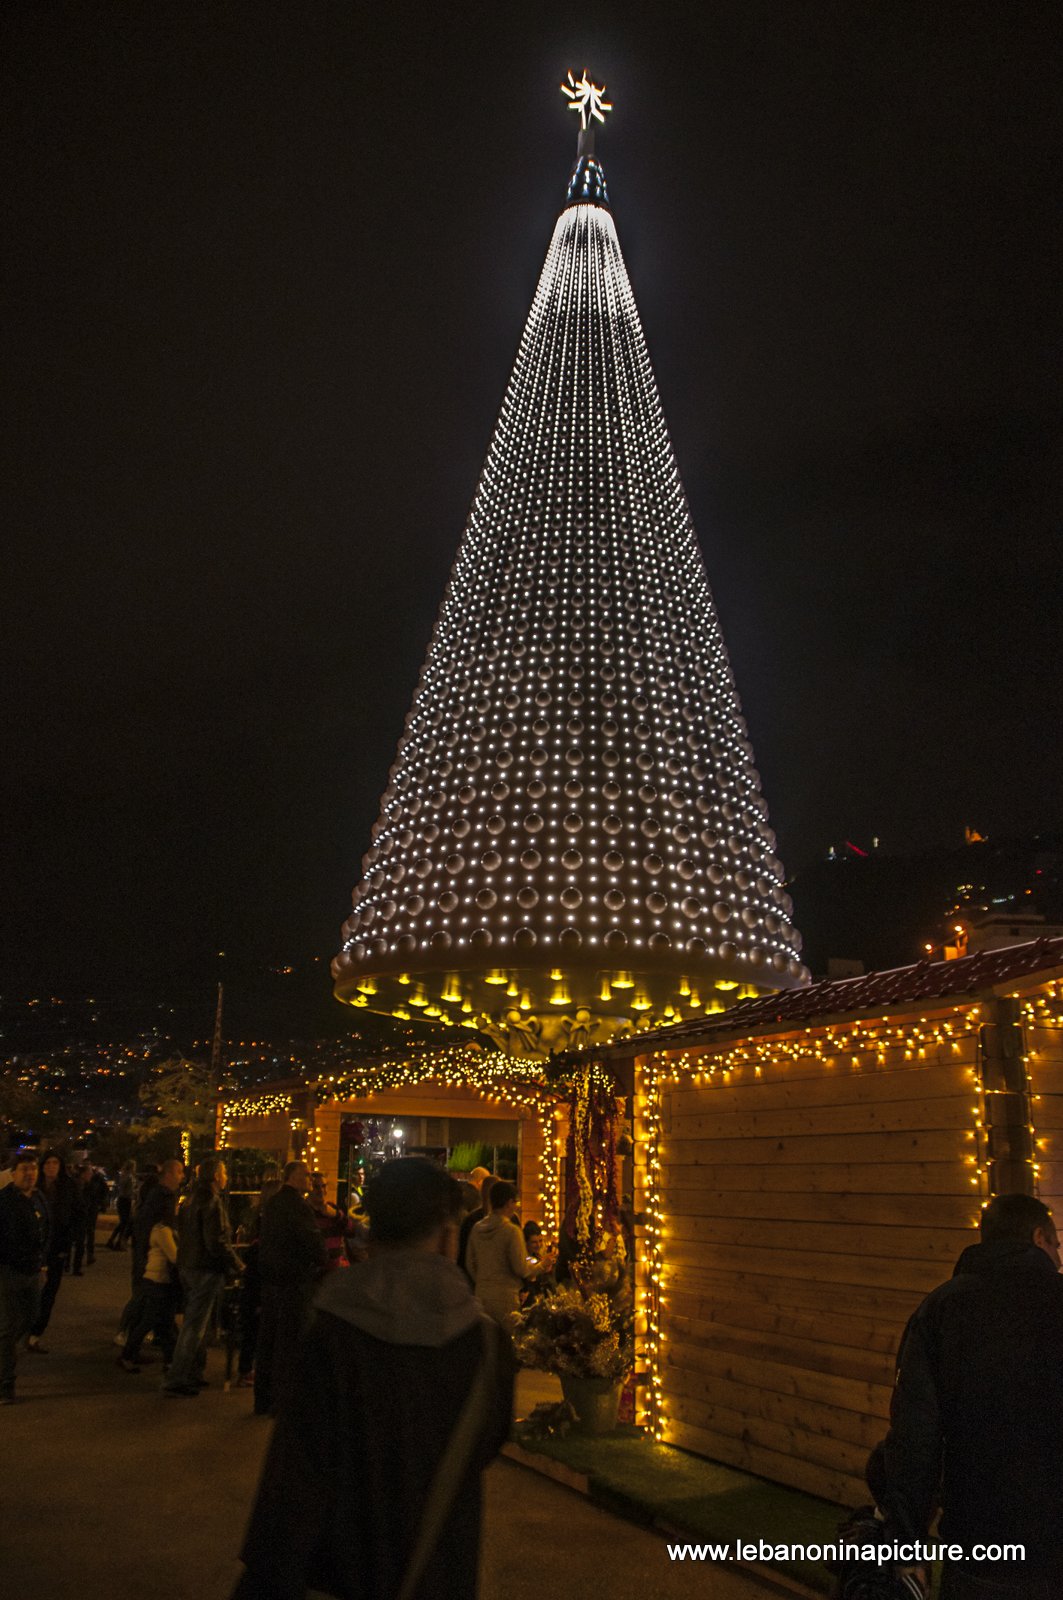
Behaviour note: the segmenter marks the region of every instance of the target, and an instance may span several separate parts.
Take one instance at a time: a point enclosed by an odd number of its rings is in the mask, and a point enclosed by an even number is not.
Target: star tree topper
[[[567,82],[560,85],[561,91],[568,99],[571,109],[579,113],[582,131],[586,131],[591,118],[604,125],[606,113],[613,109],[612,103],[604,100],[605,86],[598,86],[589,81],[585,67],[580,80],[575,79],[570,69],[567,74]]]

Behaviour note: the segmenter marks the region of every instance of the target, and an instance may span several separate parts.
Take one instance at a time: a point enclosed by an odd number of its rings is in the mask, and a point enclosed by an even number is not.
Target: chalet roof
[[[918,1001],[935,1001],[986,993],[1036,974],[1063,967],[1063,937],[1039,939],[1022,945],[982,952],[953,961],[922,961],[906,966],[849,978],[823,980],[804,988],[743,1001],[722,1012],[623,1041],[622,1054],[640,1053],[644,1047],[675,1047],[711,1041],[718,1036],[752,1034],[760,1029],[782,1023],[804,1026],[829,1016],[888,1009]]]

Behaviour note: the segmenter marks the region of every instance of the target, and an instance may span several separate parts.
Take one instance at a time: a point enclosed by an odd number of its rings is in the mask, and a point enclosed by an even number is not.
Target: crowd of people
[[[549,1276],[554,1257],[541,1253],[541,1230],[516,1226],[514,1187],[479,1169],[464,1187],[431,1162],[415,1157],[389,1162],[367,1187],[364,1206],[351,1213],[328,1198],[325,1179],[299,1160],[267,1173],[250,1216],[234,1235],[226,1202],[227,1172],[222,1160],[208,1159],[188,1183],[182,1161],[167,1161],[138,1184],[131,1168],[120,1173],[115,1197],[119,1216],[107,1244],[117,1252],[130,1246],[131,1288],[118,1335],[122,1371],[139,1375],[150,1334],[168,1398],[197,1398],[205,1385],[207,1336],[223,1295],[235,1304],[239,1351],[237,1383],[254,1389],[254,1411],[279,1417],[247,1537],[239,1600],[289,1600],[318,1584],[330,1593],[472,1600],[478,1558],[481,1472],[509,1436],[515,1365],[503,1324],[522,1296]],[[44,1351],[39,1337],[75,1247],[87,1178],[69,1172],[56,1154],[21,1151],[0,1194],[0,1397],[15,1400],[16,1361],[23,1352]],[[456,1265],[464,1218],[465,1269]],[[358,1584],[349,1581],[352,1558],[359,1562]]]
[[[47,1354],[43,1340],[64,1275],[80,1276],[94,1263],[98,1217],[110,1206],[117,1216],[103,1248],[130,1256],[130,1290],[115,1337],[120,1369],[138,1376],[147,1362],[161,1361],[164,1395],[194,1399],[205,1386],[207,1336],[216,1328],[223,1303],[237,1353],[235,1385],[252,1390],[255,1413],[276,1416],[293,1370],[295,1352],[321,1280],[369,1260],[369,1217],[362,1205],[351,1211],[328,1198],[326,1177],[300,1160],[266,1169],[248,1219],[234,1231],[226,1200],[228,1176],[224,1161],[211,1159],[189,1177],[182,1160],[170,1159],[140,1175],[133,1161],[125,1162],[113,1183],[87,1160],[70,1164],[56,1151],[23,1150],[3,1173],[0,1190],[11,1190],[0,1202],[0,1404],[14,1402],[17,1355]],[[541,1226],[533,1221],[518,1225],[516,1187],[479,1166],[455,1190],[457,1213],[455,1247],[459,1269],[484,1313],[502,1328],[529,1299],[553,1286],[556,1255],[545,1249]]]
[[[227,1171],[215,1157],[200,1165],[189,1184],[181,1161],[167,1161],[140,1184],[118,1186],[119,1216],[111,1247],[131,1246],[131,1294],[122,1315],[120,1367],[136,1375],[149,1334],[162,1365],[165,1396],[195,1399],[205,1385],[206,1339],[224,1294],[236,1311],[240,1384],[254,1390],[254,1412],[278,1417],[243,1552],[245,1572],[233,1600],[295,1600],[310,1590],[371,1600],[473,1600],[482,1471],[507,1438],[516,1365],[507,1329],[516,1311],[568,1273],[534,1221],[518,1226],[516,1188],[480,1168],[462,1185],[430,1161],[412,1156],[387,1163],[367,1186],[363,1206],[351,1212],[327,1198],[325,1178],[298,1160],[267,1174],[251,1214],[235,1237],[226,1204]],[[838,1595],[925,1595],[927,1574],[917,1554],[940,1507],[944,1536],[961,1547],[1021,1545],[1023,1565],[949,1563],[942,1592],[954,1600],[1009,1596],[1048,1600],[1063,1592],[1063,1562],[1051,1519],[1063,1490],[1063,1288],[1059,1238],[1048,1207],[1028,1194],[998,1195],[982,1212],[980,1242],[964,1251],[951,1278],[918,1307],[902,1340],[890,1430],[869,1461],[868,1480],[878,1511],[852,1526],[871,1544],[876,1529],[915,1552],[908,1564],[861,1558],[842,1575]],[[55,1151],[18,1153],[0,1191],[0,1403],[14,1401],[17,1356],[45,1353],[41,1340],[65,1274],[85,1271],[106,1186],[84,1163],[71,1171]]]

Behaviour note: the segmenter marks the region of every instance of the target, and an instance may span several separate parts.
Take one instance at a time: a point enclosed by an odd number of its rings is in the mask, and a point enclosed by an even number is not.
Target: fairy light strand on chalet
[[[1051,1140],[1036,1129],[1037,1115],[1034,1108],[1044,1104],[1044,1096],[1035,1090],[1030,1070],[1031,1064],[1039,1059],[1040,1051],[1028,1043],[1031,1034],[1057,1034],[1063,1031],[1063,984],[1051,983],[1044,994],[1030,997],[1024,1002],[1022,1009],[1025,1025],[1026,1049],[1023,1060],[1026,1071],[1027,1087],[1030,1109],[1029,1121],[1033,1152],[1032,1163],[1039,1193],[1043,1159],[1052,1155]],[[1054,1045],[1058,1053],[1060,1041],[1055,1040]],[[1058,1133],[1054,1138],[1058,1145]]]
[[[865,1075],[920,1064],[930,1052],[944,1048],[958,1055],[966,1041],[979,1039],[982,1016],[979,1006],[954,1008],[951,1018],[862,1019],[805,1028],[795,1037],[764,1036],[715,1045],[703,1052],[657,1049],[647,1059],[640,1079],[636,1105],[636,1137],[643,1149],[643,1251],[637,1307],[641,1321],[639,1361],[647,1376],[641,1419],[658,1441],[669,1437],[663,1378],[665,1339],[662,1314],[668,1291],[666,1241],[668,1221],[662,1193],[662,1093],[667,1087],[683,1084],[702,1086],[758,1081],[763,1064],[811,1065]],[[971,1111],[971,1154],[965,1158],[979,1200],[989,1199],[988,1164],[984,1151],[985,1091],[978,1065],[967,1068],[975,1098]],[[1031,1162],[1031,1178],[1036,1181],[1037,1165]]]
[[[696,537],[682,487],[593,141],[612,104],[585,73],[561,86],[581,122],[577,156],[376,825],[333,970],[337,998],[372,1010],[485,1031],[509,1054],[543,1058],[551,1049],[595,1046],[633,1030],[692,1018],[733,998],[806,982],[784,877]]]
[[[437,1085],[474,1089],[487,1096],[530,1111],[536,1116],[542,1136],[538,1177],[538,1195],[543,1223],[548,1232],[556,1231],[558,1223],[558,1178],[562,1147],[555,1120],[565,1092],[562,1087],[552,1088],[544,1082],[542,1064],[527,1060],[515,1060],[506,1054],[456,1047],[395,1060],[358,1065],[349,1073],[320,1079],[315,1092],[318,1102],[365,1099],[393,1088],[413,1086],[430,1079]]]
[[[355,1064],[349,1071],[320,1077],[313,1086],[313,1097],[318,1106],[355,1101],[368,1101],[393,1089],[413,1087],[428,1080],[439,1086],[474,1090],[485,1097],[520,1108],[534,1115],[542,1136],[537,1177],[540,1216],[547,1233],[556,1233],[559,1221],[558,1200],[563,1143],[556,1124],[570,1089],[567,1081],[547,1082],[542,1062],[516,1059],[502,1053],[456,1046],[408,1056]],[[292,1117],[293,1096],[290,1090],[264,1092],[224,1103],[220,1139],[224,1147],[238,1121],[284,1115],[293,1131],[302,1124]],[[594,1064],[581,1075],[598,1084],[612,1081]],[[316,1149],[320,1132],[313,1126],[308,1131],[308,1160]]]
[[[232,1100],[222,1100],[222,1113],[219,1128],[219,1138],[222,1148],[226,1147],[231,1136],[234,1123],[249,1118],[262,1118],[280,1115],[290,1119],[293,1098],[289,1091],[265,1091],[261,1093]]]

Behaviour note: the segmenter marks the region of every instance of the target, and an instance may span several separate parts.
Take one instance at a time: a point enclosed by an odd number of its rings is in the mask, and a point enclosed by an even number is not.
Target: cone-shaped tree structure
[[[752,751],[669,437],[600,168],[585,136],[557,223],[447,590],[333,968],[338,998],[401,1016],[428,1016],[487,1030],[515,1054],[599,1042],[635,1027],[695,1015],[743,992],[793,986],[806,980]]]

